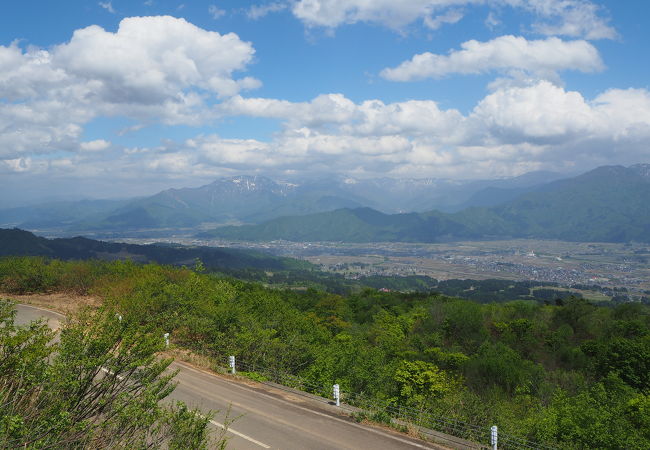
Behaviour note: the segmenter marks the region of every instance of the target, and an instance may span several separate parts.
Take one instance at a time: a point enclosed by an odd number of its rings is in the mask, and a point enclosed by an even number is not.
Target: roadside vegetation
[[[127,322],[143,329],[170,332],[174,345],[221,361],[231,354],[248,365],[296,375],[316,385],[339,383],[342,393],[358,393],[388,404],[413,408],[486,428],[496,423],[501,431],[558,448],[650,449],[650,306],[638,302],[597,306],[582,298],[570,297],[543,301],[523,300],[482,303],[431,293],[382,292],[369,288],[345,296],[311,289],[305,291],[270,289],[261,284],[204,272],[200,263],[193,269],[126,262],[65,262],[40,258],[12,257],[0,259],[0,291],[6,295],[42,292],[66,292],[76,295],[93,295],[103,300],[104,308],[122,315]]]
[[[15,313],[12,302],[0,298],[0,448],[76,448],[83,449],[112,448],[137,449],[148,448],[191,449],[225,448],[223,434],[215,438],[211,437],[208,428],[209,416],[202,415],[179,402],[164,401],[174,389],[174,372],[167,370],[172,359],[160,359],[156,356],[164,346],[155,326],[139,324],[117,318],[110,309],[87,310],[71,317],[58,336],[43,321],[21,326],[14,322]]]

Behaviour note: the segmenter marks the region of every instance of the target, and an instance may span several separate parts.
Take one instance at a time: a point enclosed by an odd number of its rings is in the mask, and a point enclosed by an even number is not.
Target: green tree
[[[54,334],[42,321],[21,327],[14,323],[15,312],[11,303],[0,299],[0,418],[0,447],[43,448],[156,448],[164,446],[171,448],[206,448],[210,445],[224,446],[223,438],[209,445],[208,424],[210,417],[189,409],[181,403],[165,406],[160,403],[174,390],[173,378],[175,373],[166,371],[172,360],[159,358],[155,355],[164,345],[159,333],[118,319],[113,312],[103,309],[97,312],[85,312],[71,319],[62,329],[59,342],[53,343]]]
[[[398,387],[398,399],[400,404],[408,406],[413,406],[419,409],[423,409],[430,400],[437,399],[450,392],[454,387],[454,382],[450,376],[435,365],[424,361],[402,361],[401,365],[397,369],[393,377]]]

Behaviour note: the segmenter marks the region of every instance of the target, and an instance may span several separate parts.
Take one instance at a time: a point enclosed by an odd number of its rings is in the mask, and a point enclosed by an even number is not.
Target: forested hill
[[[169,332],[173,345],[218,364],[234,354],[240,367],[253,368],[253,379],[289,380],[314,393],[338,383],[347,403],[365,397],[364,405],[372,405],[372,413],[354,418],[388,422],[393,414],[413,413],[420,424],[430,415],[426,426],[484,443],[490,426],[496,424],[501,437],[509,434],[532,441],[527,448],[648,450],[650,440],[650,306],[632,302],[600,308],[583,299],[569,298],[547,304],[525,301],[485,304],[452,298],[433,293],[398,293],[364,289],[346,297],[316,290],[271,289],[262,285],[178,268],[111,262],[83,261],[65,262],[28,257],[0,259],[0,291],[6,295],[43,292],[86,294],[92,292],[125,317],[124,323]],[[514,297],[519,293],[511,290],[504,295]],[[17,346],[14,339],[8,354]],[[43,366],[29,363],[26,368]],[[461,290],[468,286],[454,283]]]
[[[104,242],[81,237],[52,239],[47,239],[19,229],[0,229],[0,256],[42,256],[67,260],[78,260],[95,259],[112,260],[129,259],[140,262],[156,262],[161,264],[182,265],[193,265],[198,257],[207,268],[224,268],[233,269],[252,268],[272,270],[284,270],[311,267],[309,263],[289,258],[278,257],[254,251],[224,248],[173,246],[169,245],[144,245]]]
[[[435,211],[420,213],[387,215],[368,208],[345,209],[299,217],[285,217],[269,221],[259,225],[217,228],[206,235],[246,240],[268,240],[369,242],[374,241],[431,242],[452,239],[517,238],[543,238],[576,241],[624,242],[630,241],[650,242],[650,165],[636,165],[628,168],[617,166],[602,167],[574,178],[550,183],[540,190],[523,195],[502,205],[490,208],[472,208],[453,214],[446,214]]]
[[[439,212],[388,215],[369,208],[359,208],[353,209],[346,208],[328,212],[309,215],[278,218],[258,225],[236,226],[221,227],[200,235],[245,240],[271,240],[282,239],[292,241],[323,241],[368,242],[395,241],[402,242],[434,242],[445,236],[454,237],[481,237],[450,216]]]

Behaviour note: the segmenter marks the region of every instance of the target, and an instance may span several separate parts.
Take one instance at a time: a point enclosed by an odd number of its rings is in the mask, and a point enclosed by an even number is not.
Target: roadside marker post
[[[234,374],[236,373],[235,362],[235,356],[229,356],[229,366],[231,369],[231,373]]]
[[[334,384],[333,387],[333,396],[336,403],[336,406],[339,407],[340,405],[340,389],[338,384]]]
[[[491,440],[492,450],[497,450],[498,432],[497,426],[495,425],[491,427]]]
[[[168,347],[169,347],[169,338],[170,334],[169,333],[165,333],[164,336],[165,342],[165,346]]]

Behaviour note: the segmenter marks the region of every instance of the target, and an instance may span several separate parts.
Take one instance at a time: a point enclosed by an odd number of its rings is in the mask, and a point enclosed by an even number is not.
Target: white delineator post
[[[492,450],[497,450],[498,432],[497,426],[495,425],[491,427],[491,440]]]
[[[340,406],[340,389],[338,384],[334,384],[333,387],[333,396],[337,407]]]
[[[235,356],[229,356],[229,366],[231,369],[231,373],[234,374],[236,373],[235,364]]]
[[[165,345],[167,347],[169,347],[169,335],[170,335],[169,333],[165,333],[164,335]]]

